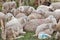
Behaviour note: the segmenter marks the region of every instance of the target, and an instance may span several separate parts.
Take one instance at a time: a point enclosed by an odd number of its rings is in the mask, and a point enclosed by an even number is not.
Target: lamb
[[[53,34],[54,30],[52,29],[54,28],[56,24],[50,23],[46,24],[41,24],[41,25],[37,27],[35,34],[36,32],[36,34],[32,36],[39,36],[37,35],[41,32],[44,32],[50,35]]]
[[[57,8],[57,10],[53,12],[49,11],[46,11],[40,10],[43,11],[39,13],[46,18],[47,17],[50,15],[52,15],[57,19],[55,20],[59,20],[60,18],[60,12]]]
[[[57,10],[55,9],[60,9],[60,2],[54,2],[56,3],[51,3],[51,5],[49,5],[53,8],[51,9]]]
[[[24,26],[26,23],[27,22],[29,21],[28,17],[23,13],[20,13],[15,16],[17,19],[18,19],[22,26]]]
[[[1,12],[0,13],[0,22],[1,20],[1,19],[5,19],[5,14]]]
[[[20,13],[15,16],[16,18],[27,17],[24,13]]]
[[[10,21],[13,15],[11,13],[7,13],[6,16],[6,22]]]
[[[19,15],[17,14],[21,13],[19,9],[17,8],[18,9],[14,8],[11,10],[11,12],[13,15],[14,16]],[[24,12],[24,14],[25,14],[25,13]]]
[[[56,32],[57,30],[56,37],[54,38],[59,39],[60,39],[60,19],[58,23],[57,23],[55,28],[54,29]]]
[[[14,1],[12,1],[8,4],[10,4],[10,7],[11,9],[16,8],[16,2]]]
[[[49,11],[48,12],[53,11],[53,9],[50,9],[53,7],[42,5],[37,7],[37,12],[42,13]]]
[[[37,27],[38,26],[44,23],[52,23],[57,24],[57,23],[56,19],[52,16],[50,16],[45,19],[33,19],[26,23],[26,26],[25,24],[24,29],[27,31],[31,31],[35,32]]]
[[[11,12],[12,7],[13,8],[16,8],[16,2],[14,1],[10,1],[12,2],[6,2],[4,3],[2,8],[2,12],[6,14],[6,13]]]
[[[24,27],[24,26],[29,20],[28,21],[27,17],[20,17],[22,18],[18,18],[19,23]]]
[[[14,9],[11,9],[11,14],[12,12],[13,16],[17,16],[15,15],[19,13],[19,12],[16,8],[12,8]]]
[[[31,13],[28,17],[29,20],[36,19],[40,19],[44,18],[44,17],[37,13]]]
[[[11,32],[11,30],[12,30],[12,33],[14,33],[11,35],[10,36],[14,36],[14,37],[17,37],[19,34],[25,34],[25,32],[23,31],[23,28],[19,22],[16,18],[12,17],[12,19],[6,23],[5,27],[6,26],[6,33],[8,33],[9,30]],[[12,29],[10,30],[10,29]],[[10,34],[11,34],[11,33]],[[14,35],[13,34],[14,34]],[[8,36],[9,36],[9,35]],[[13,38],[13,37],[12,37]]]
[[[25,13],[25,15],[27,15],[31,14],[32,11],[35,10],[33,7],[29,6],[19,6],[21,7],[17,8],[21,13]]]
[[[5,14],[1,12],[0,13],[0,21],[2,33],[1,34],[3,40],[7,39],[6,38],[6,37],[5,33],[6,35],[5,30]],[[2,35],[3,33],[3,37]]]

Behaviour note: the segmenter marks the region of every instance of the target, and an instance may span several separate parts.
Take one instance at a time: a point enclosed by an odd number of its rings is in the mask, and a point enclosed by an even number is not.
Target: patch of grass
[[[45,40],[43,39],[39,39],[36,37],[31,36],[35,34],[32,32],[27,32],[24,36],[23,38],[16,39],[19,40]],[[53,35],[51,38],[45,39],[46,40],[56,40]]]
[[[23,38],[17,39],[18,40],[38,40],[40,39],[36,39],[38,38],[31,36],[35,34],[32,32],[27,32],[24,36]]]
[[[1,28],[0,31],[0,40],[2,40],[1,35]]]
[[[2,11],[2,5],[0,3],[0,11]]]

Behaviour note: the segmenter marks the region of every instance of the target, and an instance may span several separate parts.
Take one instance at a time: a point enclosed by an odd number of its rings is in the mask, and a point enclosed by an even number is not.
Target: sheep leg
[[[2,36],[1,34],[3,40],[6,40],[6,33],[3,20],[1,18],[1,26],[2,30],[1,28],[2,32]]]
[[[33,37],[37,36],[39,34],[34,34]]]
[[[19,36],[14,39],[16,39],[24,37],[25,36]]]

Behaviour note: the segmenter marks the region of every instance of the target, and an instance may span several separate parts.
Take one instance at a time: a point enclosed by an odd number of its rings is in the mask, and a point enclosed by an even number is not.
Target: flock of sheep
[[[25,31],[32,31],[32,32],[35,32],[35,34],[33,36],[38,36],[39,33],[43,32],[49,35],[52,35],[54,33],[55,30],[57,33],[56,33],[56,37],[55,38],[57,38],[57,39],[60,37],[60,2],[52,3],[50,6],[46,6],[46,5],[41,5],[37,7],[37,9],[34,9],[33,7],[30,6],[20,6],[18,8],[16,8],[16,2],[15,1],[11,1],[11,2],[5,2],[2,7],[2,12],[0,12],[1,31],[2,30],[2,33],[1,33],[2,35],[1,35],[3,40],[13,40],[13,39],[16,39],[23,36],[19,36],[21,34],[22,35],[22,34],[26,34],[26,32]],[[24,30],[25,30],[25,31]]]

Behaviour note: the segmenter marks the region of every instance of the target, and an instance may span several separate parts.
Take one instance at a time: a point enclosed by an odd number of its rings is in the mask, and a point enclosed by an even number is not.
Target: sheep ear
[[[39,13],[43,16],[46,14],[44,13]]]
[[[49,7],[49,11],[52,11],[53,13],[54,10],[50,8]]]

